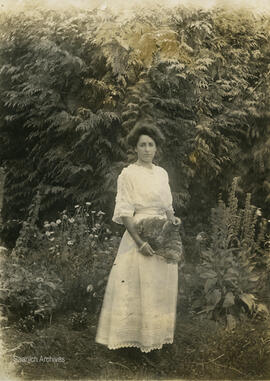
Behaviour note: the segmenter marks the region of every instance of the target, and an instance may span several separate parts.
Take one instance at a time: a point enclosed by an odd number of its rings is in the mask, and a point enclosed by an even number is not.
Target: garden
[[[39,1],[21,11],[0,12],[0,158],[1,212],[0,227],[1,285],[0,289],[1,327],[5,358],[14,365],[14,374],[21,379],[106,379],[244,379],[270,379],[270,160],[270,17],[245,10],[233,11],[223,8],[206,10],[181,7],[137,8],[130,12],[98,8],[49,9]],[[175,212],[182,220],[180,231],[185,255],[179,265],[179,292],[174,344],[163,347],[156,359],[139,352],[131,356],[128,351],[110,351],[95,342],[97,323],[106,284],[124,229],[112,222],[117,178],[122,169],[134,160],[134,154],[126,145],[126,136],[139,119],[146,119],[160,128],[167,140],[155,162],[166,169],[169,175]]]

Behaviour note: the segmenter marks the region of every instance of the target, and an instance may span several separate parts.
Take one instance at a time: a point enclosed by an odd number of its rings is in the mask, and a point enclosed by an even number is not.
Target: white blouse
[[[128,167],[124,168],[118,178],[117,185],[116,203],[114,213],[112,220],[118,224],[122,224],[122,217],[131,217],[139,211],[150,209],[155,209],[164,213],[167,211],[173,211],[172,202],[172,196],[169,184],[168,174],[167,174],[166,170],[159,166],[153,165],[151,169],[135,164],[130,164]]]

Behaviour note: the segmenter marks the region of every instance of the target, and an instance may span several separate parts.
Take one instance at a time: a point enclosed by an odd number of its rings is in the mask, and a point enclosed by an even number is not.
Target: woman
[[[125,224],[126,230],[121,241],[118,252],[109,277],[106,289],[97,332],[96,341],[112,349],[127,347],[137,347],[143,352],[149,352],[154,349],[161,349],[164,343],[173,343],[175,321],[178,283],[178,266],[174,263],[168,263],[161,257],[156,255],[150,245],[142,240],[136,230],[136,223],[143,218],[157,216],[171,220],[175,224],[180,224],[180,219],[174,216],[171,193],[169,185],[167,172],[162,168],[153,164],[157,148],[163,139],[161,132],[155,127],[144,125],[134,127],[128,137],[128,143],[134,147],[137,154],[137,161],[125,168],[118,177],[116,203],[113,219],[116,223]]]

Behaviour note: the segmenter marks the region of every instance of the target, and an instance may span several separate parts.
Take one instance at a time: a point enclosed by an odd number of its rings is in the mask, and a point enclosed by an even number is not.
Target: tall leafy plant
[[[236,193],[238,179],[234,178],[227,205],[220,199],[217,207],[213,209],[211,214],[212,228],[210,240],[210,244],[201,254],[201,262],[197,269],[202,282],[203,290],[195,302],[195,307],[201,306],[201,311],[206,313],[213,317],[225,317],[230,328],[234,327],[237,319],[246,313],[252,316],[259,314],[264,315],[269,313],[264,303],[260,303],[260,286],[264,285],[261,279],[268,276],[269,270],[268,265],[262,269],[261,264],[261,248],[265,248],[264,244],[267,238],[265,228],[265,219],[260,225],[258,220],[260,215],[257,208],[252,205],[250,201],[250,194],[246,194],[246,200],[244,208],[239,208]],[[265,258],[269,257],[269,251],[262,251]]]

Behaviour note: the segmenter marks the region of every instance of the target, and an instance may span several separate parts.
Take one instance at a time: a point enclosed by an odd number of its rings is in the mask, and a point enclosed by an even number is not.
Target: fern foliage
[[[182,8],[139,9],[132,14],[123,12],[116,14],[109,10],[96,9],[48,10],[38,5],[32,10],[9,14],[1,13],[0,34],[1,41],[0,54],[0,107],[1,111],[0,130],[0,163],[5,169],[6,175],[3,218],[6,223],[11,219],[26,220],[33,199],[38,191],[41,198],[39,218],[43,219],[68,205],[90,200],[106,211],[111,211],[116,187],[116,177],[132,157],[125,144],[125,137],[137,121],[145,118],[160,127],[167,140],[156,160],[169,171],[175,207],[179,213],[203,218],[213,205],[218,193],[229,188],[232,178],[241,174],[243,187],[255,196],[254,203],[269,213],[269,80],[270,48],[269,21],[267,17],[256,17],[249,13],[231,12],[221,9],[206,11]]]

